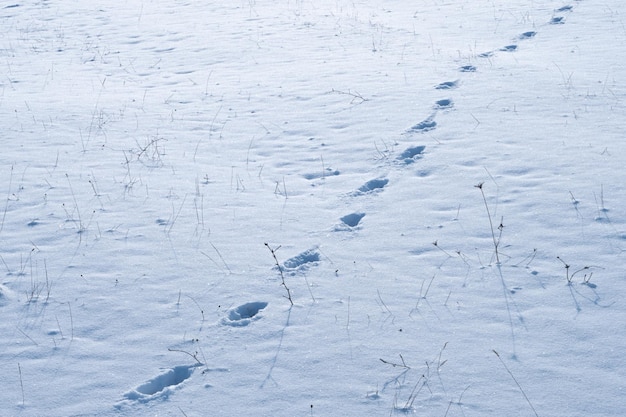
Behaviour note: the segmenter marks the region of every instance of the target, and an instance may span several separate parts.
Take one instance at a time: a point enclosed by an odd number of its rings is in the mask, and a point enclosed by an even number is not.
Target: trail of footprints
[[[424,133],[434,130],[438,125],[435,119],[438,112],[454,108],[454,101],[450,98],[443,98],[434,102],[432,114],[405,131],[404,135],[410,135]],[[533,39],[538,33],[534,30],[522,33],[513,39],[513,43],[504,46],[496,50],[489,51],[479,54],[478,58],[489,58],[494,56],[499,52],[509,53],[518,50],[518,42]],[[368,181],[348,195],[355,197],[381,192],[389,183],[388,178],[376,178]],[[351,231],[359,228],[362,220],[366,215],[366,213],[356,211],[340,217],[340,223],[334,227],[334,231]],[[426,148],[423,144],[406,148],[395,159],[398,163],[406,165],[411,164],[422,157]],[[554,10],[552,18],[546,23],[553,25],[565,23],[565,14],[573,11],[573,6],[566,5]],[[435,85],[433,89],[444,91],[454,90],[460,87],[460,79],[445,81]],[[339,175],[339,171],[328,169],[328,173],[320,174],[306,174],[305,179],[317,179],[323,176]],[[468,64],[457,68],[460,73],[474,73],[478,71],[478,66]]]
[[[185,381],[191,377],[195,369],[203,364],[199,364],[178,366],[168,369],[124,394],[125,401],[147,402],[157,398],[165,398],[182,386]],[[237,327],[245,327],[262,317],[262,311],[268,306],[268,302],[257,301],[245,303],[229,310],[219,323],[226,326]],[[283,274],[290,276],[305,272],[311,267],[315,266],[320,262],[321,258],[318,248],[314,247],[304,251],[297,255],[284,261],[281,267]],[[436,115],[441,111],[453,108],[455,103],[449,98],[442,98],[434,103],[432,113],[427,117],[405,131],[403,135],[411,135],[429,132],[437,128]],[[389,180],[383,177],[371,179],[349,194],[353,198],[381,193],[389,184]],[[334,231],[353,231],[359,228],[362,220],[366,217],[366,213],[356,211],[340,217],[340,223],[334,227]],[[422,158],[426,147],[422,145],[415,145],[407,148],[396,156],[395,161],[401,165],[409,165]],[[566,5],[555,10],[553,16],[548,24],[554,25],[566,23],[564,14],[573,11],[573,6]],[[340,175],[339,171],[327,167],[324,172],[305,174],[304,179],[313,180]],[[516,42],[495,50],[485,52],[477,56],[481,58],[489,58],[500,52],[515,52],[518,48]],[[460,87],[460,80],[443,81],[433,87],[437,90],[447,91],[456,89]],[[522,41],[532,39],[537,35],[537,31],[528,31],[517,36],[514,41]],[[479,71],[475,65],[464,65],[457,70],[462,73],[473,73]],[[115,407],[121,408],[124,402]],[[0,290],[0,302],[2,294]]]

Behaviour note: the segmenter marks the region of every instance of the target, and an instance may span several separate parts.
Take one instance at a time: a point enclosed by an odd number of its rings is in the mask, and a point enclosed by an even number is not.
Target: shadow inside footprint
[[[156,398],[169,395],[170,391],[170,387],[175,387],[179,385],[191,376],[196,365],[192,365],[190,366],[179,366],[169,369],[164,373],[146,382],[125,394],[124,397],[131,400],[146,402]]]
[[[436,128],[437,124],[435,120],[434,119],[434,115],[432,115],[428,117],[428,118],[413,126],[409,129],[409,132],[425,132],[430,131]]]
[[[360,187],[354,194],[357,195],[368,193],[375,191],[375,190],[384,188],[388,184],[389,180],[384,178],[379,179],[373,179],[367,182]]]
[[[397,159],[407,164],[413,163],[415,160],[420,158],[422,154],[425,149],[425,146],[417,146],[408,148],[399,155]]]
[[[358,225],[362,219],[365,215],[365,213],[360,213],[356,212],[358,213],[352,213],[342,217],[340,219],[343,223],[351,228],[358,226]]]
[[[447,109],[452,108],[454,105],[452,100],[450,99],[442,99],[437,101],[436,100],[434,107],[436,110]]]
[[[458,87],[458,81],[445,81],[447,82],[443,82],[435,86],[435,89],[442,90],[453,89]]]
[[[228,325],[235,326],[247,326],[252,320],[256,320],[260,317],[258,315],[260,311],[267,307],[268,303],[266,302],[249,302],[251,303],[246,303],[239,306],[230,310],[227,316],[223,321],[223,323]]]
[[[538,32],[532,31],[527,31],[518,36],[518,39],[523,40],[533,38],[537,33]]]
[[[476,72],[478,68],[472,65],[464,65],[466,66],[461,66],[459,69],[460,72]]]

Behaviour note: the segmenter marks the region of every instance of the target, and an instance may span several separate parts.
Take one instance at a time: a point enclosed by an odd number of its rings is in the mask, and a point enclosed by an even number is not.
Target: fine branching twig
[[[268,243],[264,243],[264,244],[268,249],[270,251],[275,262],[276,267],[277,267],[281,277],[281,284],[285,289],[287,293],[287,294],[286,298],[291,302],[289,303],[293,306],[294,305],[290,289],[287,287],[283,270],[277,258],[276,253],[276,252],[281,246],[275,247],[277,248],[272,248]]]

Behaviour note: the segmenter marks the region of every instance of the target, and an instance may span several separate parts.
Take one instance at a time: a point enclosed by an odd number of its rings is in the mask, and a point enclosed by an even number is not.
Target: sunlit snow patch
[[[172,368],[140,385],[134,389],[124,394],[125,399],[142,402],[147,402],[159,398],[165,398],[182,383],[192,375],[194,368],[199,365],[192,365],[190,366],[179,366]]]
[[[250,302],[239,306],[228,311],[228,313],[226,317],[222,319],[222,323],[227,325],[239,327],[242,326],[246,326],[254,320],[258,320],[261,316],[259,314],[260,311],[267,307],[268,303],[266,302]]]

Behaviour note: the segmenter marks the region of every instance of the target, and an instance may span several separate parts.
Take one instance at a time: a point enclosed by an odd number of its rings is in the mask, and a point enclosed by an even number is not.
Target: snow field
[[[624,155],[624,26],[620,2],[561,1],[444,1],[397,5],[376,1],[256,1],[210,4],[193,1],[59,4],[46,1],[6,5],[0,11],[0,107],[2,117],[0,256],[2,415],[30,416],[129,415],[427,415],[444,416],[497,415],[611,416],[623,414],[624,359],[623,352]],[[292,307],[281,284],[281,271],[292,296]],[[276,249],[277,267],[265,243]]]

